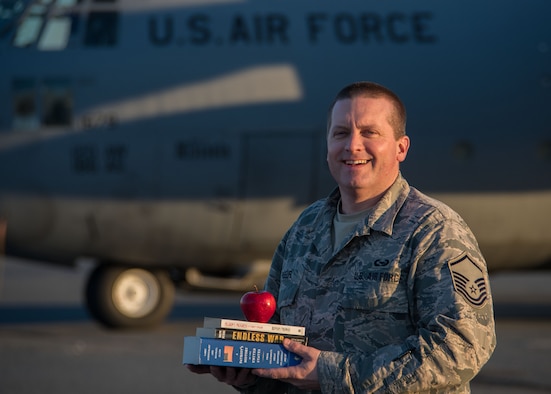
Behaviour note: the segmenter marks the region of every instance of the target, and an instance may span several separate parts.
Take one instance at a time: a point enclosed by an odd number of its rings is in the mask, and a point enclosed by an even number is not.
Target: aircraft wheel
[[[170,311],[174,301],[174,285],[167,272],[163,270],[149,270],[141,268],[128,268],[117,266],[100,265],[94,270],[89,278],[86,288],[86,300],[88,308],[93,317],[106,326],[114,328],[143,328],[158,325],[163,321]]]

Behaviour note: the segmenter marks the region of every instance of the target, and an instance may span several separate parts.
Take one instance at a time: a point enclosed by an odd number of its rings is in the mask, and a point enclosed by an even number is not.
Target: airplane
[[[96,265],[86,284],[86,304],[93,317],[108,327],[146,327],[160,324],[171,310],[176,288],[249,290],[264,279],[275,247],[289,226],[309,203],[325,196],[336,186],[327,169],[325,141],[326,111],[335,94],[342,86],[357,80],[374,80],[396,91],[406,104],[412,148],[401,170],[410,184],[448,204],[461,214],[476,235],[490,270],[548,267],[551,260],[551,55],[550,1],[544,0],[515,1],[357,0],[0,0],[0,233],[5,254],[46,263],[72,266],[87,258]]]

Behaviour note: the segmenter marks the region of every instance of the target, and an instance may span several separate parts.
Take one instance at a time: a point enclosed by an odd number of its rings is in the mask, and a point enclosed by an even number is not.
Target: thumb
[[[308,347],[296,341],[291,340],[287,338],[285,338],[283,342],[283,346],[288,350],[302,357],[306,356],[308,353]]]

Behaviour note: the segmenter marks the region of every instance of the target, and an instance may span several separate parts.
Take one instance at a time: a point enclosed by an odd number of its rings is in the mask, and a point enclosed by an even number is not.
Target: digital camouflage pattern
[[[333,254],[331,227],[340,196],[338,190],[307,208],[285,235],[275,253],[265,288],[277,298],[277,311],[273,321],[286,324],[306,326],[310,346],[322,350],[317,366],[322,393],[470,393],[469,382],[489,359],[496,345],[493,309],[486,265],[473,234],[460,216],[444,204],[428,197],[409,185],[400,175],[372,212]],[[251,394],[284,393],[305,393],[296,387],[268,379],[259,379],[256,385],[242,392]]]

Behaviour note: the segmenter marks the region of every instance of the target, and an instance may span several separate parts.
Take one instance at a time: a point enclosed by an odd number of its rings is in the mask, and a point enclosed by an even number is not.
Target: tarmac
[[[212,376],[191,374],[181,363],[183,336],[192,335],[205,315],[243,318],[238,304],[241,294],[228,292],[191,292],[179,293],[171,315],[162,326],[149,330],[107,330],[91,319],[83,305],[82,291],[90,267],[85,265],[72,269],[56,267],[0,257],[0,394],[54,394],[73,393],[86,394],[109,393],[217,394],[236,393],[234,389],[218,382]],[[490,279],[494,300],[498,345],[493,356],[472,383],[472,392],[480,394],[526,394],[551,393],[551,271],[515,271],[492,274]]]

